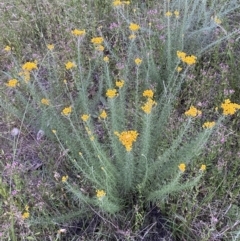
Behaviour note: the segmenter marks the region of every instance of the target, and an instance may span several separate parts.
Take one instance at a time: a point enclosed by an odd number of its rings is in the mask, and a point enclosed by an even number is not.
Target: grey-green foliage
[[[111,38],[105,39],[104,44],[110,55],[110,63],[103,63],[103,54],[96,51],[93,46],[89,47],[92,51],[90,56],[83,54],[85,46],[88,46],[87,37],[79,38],[72,37],[74,57],[70,60],[75,62],[77,67],[68,71],[64,70],[64,62],[57,60],[54,52],[48,52],[40,64],[38,70],[32,73],[32,80],[28,83],[17,76],[17,70],[13,74],[19,79],[20,85],[13,95],[15,100],[1,99],[5,108],[12,109],[15,114],[30,100],[28,118],[39,129],[44,130],[48,138],[58,141],[63,151],[69,150],[67,156],[71,163],[69,178],[66,188],[76,198],[88,205],[96,206],[104,211],[111,213],[133,208],[137,201],[140,189],[143,200],[147,202],[161,200],[168,194],[192,187],[202,177],[199,172],[196,177],[185,181],[177,166],[181,163],[188,165],[197,165],[194,161],[200,154],[208,140],[212,130],[202,131],[201,124],[194,130],[191,122],[187,118],[183,124],[179,124],[179,130],[169,133],[170,118],[173,113],[174,103],[189,68],[184,66],[186,70],[181,75],[175,71],[179,61],[176,56],[176,51],[186,49],[188,54],[198,54],[212,43],[209,39],[197,48],[202,39],[195,36],[193,41],[193,34],[214,29],[211,19],[211,8],[216,5],[209,5],[204,1],[174,1],[168,8],[165,0],[165,11],[179,9],[182,15],[178,22],[165,18],[165,23],[168,27],[165,33],[168,37],[166,43],[161,43],[166,52],[162,60],[167,63],[167,78],[156,81],[149,80],[149,76],[158,76],[157,69],[152,67],[161,56],[150,58],[149,51],[153,51],[151,44],[145,40],[144,32],[134,41],[128,39],[129,30],[118,32],[118,36],[123,40],[123,52],[117,48],[112,46]],[[154,85],[158,86],[161,81],[163,88],[162,92],[156,93],[154,99],[157,103],[150,114],[143,113],[141,107],[146,100],[141,96],[144,89],[152,89]],[[135,129],[139,134],[132,150],[128,153],[114,133]],[[123,78],[125,82],[124,87],[118,90],[118,96],[112,99],[106,97],[106,90],[115,88],[115,81],[119,78]],[[85,178],[91,192],[85,193],[80,190],[80,184],[76,181],[79,188],[73,185],[79,173]],[[124,22],[126,27],[133,21],[123,14],[123,10],[115,10],[117,18]],[[95,190],[102,190],[106,191],[106,197],[97,200]],[[60,113],[64,108],[72,106],[72,112],[68,117]],[[108,114],[106,120],[99,119],[99,114],[102,109],[106,110]],[[115,73],[115,65],[123,61],[124,69]],[[50,106],[45,106],[40,103],[42,98],[50,98]],[[141,66],[136,66],[134,60],[137,56],[143,59]],[[83,114],[90,114],[90,118],[86,123],[80,119]],[[67,83],[63,83],[62,72],[67,72]],[[45,79],[41,78],[41,69],[46,70]],[[56,130],[56,134],[52,134],[52,130]]]

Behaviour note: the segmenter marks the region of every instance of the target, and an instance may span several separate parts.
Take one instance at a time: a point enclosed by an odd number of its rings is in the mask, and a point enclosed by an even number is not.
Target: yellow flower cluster
[[[81,117],[81,118],[85,123],[89,118],[90,116],[86,114],[83,114]]]
[[[223,22],[221,21],[216,15],[213,19],[216,24],[219,25]]]
[[[33,61],[35,62],[27,62],[24,64],[22,66],[23,71],[29,71],[29,72],[35,69],[37,69],[37,61]]]
[[[69,107],[65,107],[62,111],[61,113],[66,116],[67,116],[72,112],[72,108],[70,105]]]
[[[138,134],[139,135],[137,131],[132,130],[128,131],[124,131],[120,133],[116,132],[113,133],[118,136],[119,140],[125,147],[127,151],[131,151],[132,150],[132,146],[133,142],[135,142],[137,138]]]
[[[68,176],[66,175],[67,176],[62,176],[62,179],[61,179],[64,184],[68,179]]]
[[[23,214],[22,213],[22,218],[25,219],[29,218],[30,216],[29,210],[29,206],[27,204],[25,207],[25,210]]]
[[[113,3],[112,3],[114,7],[123,6],[125,3],[125,5],[129,5],[130,3],[130,1],[126,1],[117,0],[113,1]]]
[[[6,52],[10,52],[11,51],[11,47],[7,45],[7,47],[6,45],[4,49]]]
[[[19,84],[17,79],[10,79],[6,84],[7,87],[14,88]]]
[[[95,49],[98,51],[103,52],[105,48],[103,48],[105,47],[101,45],[97,45]]]
[[[115,89],[108,89],[106,93],[106,96],[109,98],[114,98],[117,94],[117,90]]]
[[[78,37],[83,36],[86,34],[85,29],[83,30],[75,29],[70,32],[73,34],[73,35]]]
[[[140,27],[138,24],[132,23],[129,25],[129,29],[132,31],[137,31],[141,28]]]
[[[52,44],[47,44],[47,48],[51,51],[54,49],[54,45]]]
[[[189,65],[195,64],[197,59],[197,57],[193,55],[186,55],[186,54],[185,52],[177,51],[177,55],[180,60],[181,58],[181,61]]]
[[[215,126],[215,122],[214,121],[212,122],[206,122],[201,126],[204,128],[213,128],[211,127]]]
[[[106,192],[103,190],[96,190],[96,194],[97,198],[101,200],[102,198],[106,196]]]
[[[17,75],[22,76],[23,76],[24,81],[27,83],[30,79],[30,72],[28,71],[23,71],[21,72]]]
[[[115,83],[118,88],[122,88],[124,84],[124,80],[117,80]]]
[[[179,12],[180,11],[176,10],[173,12],[176,18],[179,18]],[[167,17],[171,17],[172,16],[172,12],[168,11],[165,13],[166,18]]]
[[[138,58],[137,58],[134,60],[136,65],[140,65],[142,63],[142,59]]]
[[[106,55],[103,59],[104,62],[108,63],[109,61],[109,57],[107,56]]]
[[[103,111],[100,113],[99,117],[103,119],[107,118],[107,114],[105,110],[101,110]]]
[[[92,43],[96,45],[101,45],[104,39],[102,38],[104,37],[95,37],[91,39],[91,43]]]
[[[202,164],[204,165],[201,165],[200,170],[201,171],[205,171],[206,169],[206,165]]]
[[[230,103],[232,102],[228,99],[227,98],[224,102],[224,103],[221,104],[221,108],[223,109],[223,115],[233,115],[239,108],[240,110],[240,105],[235,103]]]
[[[178,167],[181,172],[184,172],[186,169],[186,165],[183,163],[181,163]]]
[[[150,114],[154,105],[157,105],[157,103],[152,99],[154,95],[154,92],[152,90],[148,89],[149,90],[145,90],[143,93],[143,96],[146,97],[147,97],[147,99],[146,103],[142,106],[141,105],[141,109],[147,114]]]
[[[68,70],[73,68],[77,66],[76,65],[74,62],[68,61],[69,62],[65,63],[65,68]]]
[[[49,105],[50,104],[50,100],[45,98],[44,97],[41,101],[42,104],[45,105]]]
[[[190,106],[190,109],[189,110],[185,112],[185,116],[186,115],[190,117],[195,117],[202,114],[203,113],[199,110],[197,110],[194,106]]]

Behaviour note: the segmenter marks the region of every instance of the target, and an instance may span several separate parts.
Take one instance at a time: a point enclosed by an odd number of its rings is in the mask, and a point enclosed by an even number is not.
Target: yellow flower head
[[[10,79],[6,84],[6,86],[11,88],[15,88],[19,83],[17,79]]]
[[[181,172],[184,172],[186,169],[186,165],[183,163],[181,163],[178,167]]]
[[[54,45],[52,44],[47,44],[47,48],[51,51],[54,49]]]
[[[165,16],[169,17],[172,16],[172,13],[169,11],[165,13]]]
[[[132,33],[129,37],[130,40],[134,40],[136,37],[137,36],[133,34]]]
[[[72,108],[70,105],[69,107],[65,107],[62,111],[61,113],[66,116],[67,116],[72,112]]]
[[[50,104],[50,100],[45,98],[44,97],[41,101],[42,104],[45,105],[49,105]]]
[[[106,93],[106,96],[109,98],[114,98],[117,94],[117,90],[115,89],[108,89]]]
[[[204,165],[201,165],[200,170],[201,171],[205,171],[206,169],[206,165],[202,164]]]
[[[106,196],[106,192],[103,190],[96,190],[96,194],[97,198],[101,200],[102,198]]]
[[[148,98],[147,101],[141,108],[146,114],[150,114],[154,105],[158,104],[150,98]]]
[[[107,56],[106,55],[103,59],[104,62],[108,63],[109,61],[109,57]]]
[[[7,45],[7,47],[6,45],[4,49],[6,52],[10,52],[11,51],[11,47]]]
[[[114,7],[121,6],[123,3],[119,0],[114,0],[116,1],[112,1],[114,2],[112,3]]]
[[[142,63],[142,59],[138,58],[137,58],[134,60],[136,65],[140,65]]]
[[[102,110],[101,114],[98,116],[103,119],[107,118],[107,114],[105,110]]]
[[[214,20],[214,22],[218,25],[220,25],[222,22],[216,15],[213,20]]]
[[[26,219],[30,217],[30,213],[27,211],[23,213],[22,216],[23,219]]]
[[[197,57],[193,55],[189,55],[191,56],[187,56],[183,59],[181,60],[184,62],[189,65],[195,64],[197,59]]]
[[[204,128],[213,128],[211,127],[215,126],[215,122],[214,121],[212,122],[206,122],[201,126]]]
[[[194,106],[190,106],[190,109],[184,113],[186,114],[184,115],[191,117],[195,117],[202,114],[202,112],[201,111],[196,109]]]
[[[221,104],[221,108],[223,109],[223,115],[233,115],[239,108],[240,110],[240,105],[235,103],[230,103],[232,102],[228,99],[227,98],[224,102],[224,103]]]
[[[95,49],[102,52],[104,50],[104,46],[102,45],[97,45]]]
[[[113,133],[118,136],[119,140],[125,147],[127,151],[131,151],[132,150],[132,146],[133,142],[135,142],[137,138],[138,134],[139,135],[137,131],[132,130],[128,131],[124,131],[120,133],[116,132]]]
[[[26,62],[26,63],[22,65],[22,69],[25,71],[32,71],[33,69],[37,69],[37,61],[33,61],[35,62]]]
[[[115,83],[118,88],[122,88],[124,85],[124,80],[119,80],[115,82]]]
[[[69,62],[65,63],[65,68],[68,70],[73,68],[77,66],[76,65],[74,62],[68,61]]]
[[[62,176],[62,182],[64,183],[68,180],[68,176],[66,175],[67,176]]]
[[[145,90],[143,93],[143,95],[144,97],[153,98],[154,92],[152,90],[148,89],[149,90]]]
[[[182,59],[180,60],[185,59],[186,55],[186,53],[185,52],[177,51],[177,54],[178,58]]]
[[[30,79],[30,72],[28,71],[23,71],[18,74],[18,75],[23,77],[24,81],[27,83]]]
[[[81,116],[81,119],[85,122],[89,119],[90,115],[84,114]]]
[[[86,34],[85,29],[83,30],[75,29],[70,32],[75,36],[79,37],[80,36],[84,36]]]
[[[179,16],[179,11],[175,10],[174,13],[175,17],[178,18]]]
[[[94,43],[92,44],[98,45],[102,44],[103,40],[104,40],[103,37],[95,37],[91,39],[91,43]]]
[[[137,24],[132,23],[129,25],[129,29],[132,31],[138,31],[140,28],[141,27]]]
[[[182,68],[178,66],[177,68],[177,72],[181,72],[182,70]]]
[[[53,129],[52,132],[54,134],[56,134],[56,130]]]

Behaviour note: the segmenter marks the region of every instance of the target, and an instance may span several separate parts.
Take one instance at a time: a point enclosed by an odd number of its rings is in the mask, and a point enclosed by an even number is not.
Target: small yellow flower
[[[22,216],[23,219],[28,219],[30,217],[30,213],[27,211],[23,213]]]
[[[90,137],[91,142],[92,141],[94,140],[94,136],[92,134]]]
[[[28,211],[29,211],[29,206],[27,205],[25,205],[25,210]]]
[[[70,32],[75,36],[79,37],[80,36],[84,36],[86,34],[85,29],[83,30],[75,29]]]
[[[23,71],[18,74],[18,75],[23,77],[23,78],[26,83],[29,82],[30,78],[30,72],[28,71]]]
[[[150,98],[148,98],[147,101],[141,108],[146,114],[150,114],[154,105],[158,104]]]
[[[178,18],[179,16],[179,12],[180,11],[176,10],[174,12],[175,17]]]
[[[214,22],[218,25],[220,25],[222,22],[216,15],[213,20],[214,20]]]
[[[107,56],[106,55],[103,59],[104,62],[108,63],[109,61],[109,57]]]
[[[54,134],[56,134],[56,130],[53,129],[52,132]]]
[[[106,93],[106,96],[109,98],[114,98],[117,94],[117,90],[115,89],[108,89]]]
[[[152,90],[148,89],[149,90],[145,90],[143,93],[143,95],[144,97],[153,98],[154,94],[154,92]]]
[[[102,110],[101,114],[98,116],[103,119],[107,118],[107,114],[105,110]]]
[[[124,131],[120,133],[116,132],[113,133],[117,136],[118,136],[119,140],[125,147],[128,152],[132,150],[132,146],[134,141],[135,143],[138,135],[139,135],[137,131],[131,130],[129,131]]]
[[[138,58],[137,58],[134,60],[136,65],[140,65],[142,63],[142,59]]]
[[[214,121],[212,122],[206,122],[201,126],[204,128],[213,128],[211,127],[215,126],[215,122]]]
[[[54,45],[52,44],[47,44],[47,48],[51,51],[54,49]]]
[[[66,175],[67,176],[62,176],[62,179],[61,179],[64,184],[68,179],[68,176]]]
[[[196,109],[194,106],[190,106],[190,109],[184,113],[186,114],[184,115],[191,117],[195,117],[202,114],[202,112],[201,111]]]
[[[186,165],[183,163],[181,163],[178,167],[181,172],[184,172],[186,169]]]
[[[11,47],[7,45],[7,47],[6,45],[4,49],[6,52],[10,52],[11,51]]]
[[[137,36],[133,34],[132,33],[129,37],[130,40],[134,40],[136,37]]]
[[[6,84],[6,86],[11,88],[15,88],[19,83],[17,79],[10,79]]]
[[[185,52],[177,51],[177,54],[178,58],[182,59],[180,60],[185,59],[186,55],[186,53]]]
[[[206,169],[206,165],[202,164],[204,165],[201,165],[200,170],[201,171],[205,171]]]
[[[104,46],[100,45],[97,45],[95,49],[98,51],[102,51],[100,52],[104,51]]]
[[[104,40],[103,37],[95,37],[91,39],[91,43],[94,43],[92,44],[98,45],[102,44],[103,40]]]
[[[73,68],[77,66],[76,65],[74,62],[68,61],[69,62],[65,63],[65,68],[68,70]]]
[[[172,16],[172,13],[169,11],[165,13],[165,16],[169,17]]]
[[[182,68],[178,66],[177,68],[177,72],[181,72],[182,70]]]
[[[116,1],[112,1],[114,2],[112,3],[114,7],[121,6],[122,4],[123,3],[119,0],[114,0]]]
[[[129,29],[132,31],[138,31],[140,28],[141,27],[137,24],[132,23],[129,25]]]
[[[195,64],[197,59],[197,57],[193,55],[189,55],[191,56],[187,56],[183,59],[181,60],[184,62],[189,65]]]
[[[106,192],[103,190],[96,190],[96,194],[97,198],[101,200],[102,198],[106,196]]]
[[[41,101],[42,104],[45,105],[49,105],[50,104],[50,100],[45,98],[44,97]]]
[[[81,117],[81,118],[85,123],[89,118],[90,116],[86,114],[83,114]]]
[[[22,65],[22,69],[25,71],[31,71],[35,69],[37,69],[37,61],[33,61],[35,62],[26,62],[26,63]]]
[[[240,105],[235,103],[230,103],[232,102],[228,99],[227,98],[224,102],[224,103],[221,104],[221,108],[223,109],[223,115],[233,115],[239,108],[240,110]]]
[[[122,88],[124,85],[124,80],[119,80],[115,82],[115,83],[118,88]]]
[[[66,116],[67,116],[72,112],[72,108],[70,105],[69,107],[65,107],[62,111],[61,113]]]

